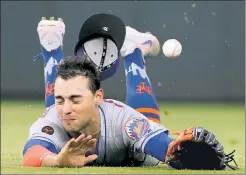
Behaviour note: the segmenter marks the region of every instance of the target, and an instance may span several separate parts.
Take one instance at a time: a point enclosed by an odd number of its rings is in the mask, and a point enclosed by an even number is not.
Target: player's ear
[[[98,105],[102,102],[104,97],[104,93],[103,89],[98,89],[100,90],[97,90],[95,94],[95,99],[97,105],[98,103]]]

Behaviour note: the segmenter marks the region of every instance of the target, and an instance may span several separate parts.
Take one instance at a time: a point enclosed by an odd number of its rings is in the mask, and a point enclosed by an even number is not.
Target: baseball
[[[174,39],[170,39],[168,40],[164,43],[162,47],[163,53],[166,57],[171,58],[175,58],[179,56],[181,54],[182,50],[182,46],[178,40]]]

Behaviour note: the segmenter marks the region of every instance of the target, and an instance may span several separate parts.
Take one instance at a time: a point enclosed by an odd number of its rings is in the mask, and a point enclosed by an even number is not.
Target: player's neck
[[[93,138],[99,138],[101,129],[101,120],[99,110],[97,110],[93,115],[92,120],[88,123],[87,127],[82,130],[81,129],[81,133],[83,133],[87,135],[92,135]]]

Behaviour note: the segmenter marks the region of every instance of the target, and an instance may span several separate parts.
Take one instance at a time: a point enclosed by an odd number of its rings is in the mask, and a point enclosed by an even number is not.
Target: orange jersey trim
[[[49,151],[49,150],[42,146],[36,145],[34,146],[33,146],[29,148],[28,149],[24,156],[23,163],[22,161],[22,166],[23,166],[27,167],[25,166],[37,167],[41,167],[42,163],[42,158],[46,155],[50,153],[53,154],[53,153]]]
[[[148,119],[156,123],[160,124],[160,120],[156,118],[150,117],[145,116],[148,118]]]
[[[141,113],[152,113],[157,115],[160,116],[160,111],[154,108],[137,108],[136,110]]]

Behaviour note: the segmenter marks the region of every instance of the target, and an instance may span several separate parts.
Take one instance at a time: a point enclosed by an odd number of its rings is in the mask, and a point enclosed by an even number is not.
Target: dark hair
[[[97,69],[91,61],[89,61],[88,56],[84,55],[75,55],[77,56],[69,57],[65,57],[62,62],[58,65],[57,70],[57,78],[59,77],[65,80],[67,80],[76,76],[83,76],[89,79],[89,88],[93,93],[94,94],[99,88],[100,90],[100,82],[99,73]]]

